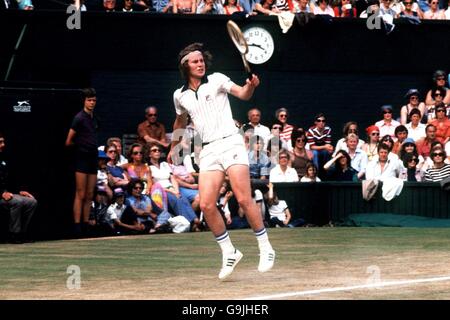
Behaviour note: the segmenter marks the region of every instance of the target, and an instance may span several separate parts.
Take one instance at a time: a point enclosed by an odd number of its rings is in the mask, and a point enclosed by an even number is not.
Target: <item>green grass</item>
[[[380,267],[383,279],[409,279],[448,275],[446,271],[450,257],[450,229],[400,228],[308,228],[280,229],[269,229],[270,239],[277,253],[277,261],[273,271],[262,275],[257,273],[258,253],[255,237],[250,230],[230,231],[233,242],[245,255],[229,282],[221,282],[216,279],[221,265],[220,251],[211,233],[172,234],[86,240],[41,242],[23,245],[0,245],[0,299],[18,298],[45,299],[49,298],[78,299],[130,299],[207,299],[238,298],[280,292],[365,283],[367,266],[375,265]],[[426,288],[422,292],[409,288],[395,293],[392,289],[366,293],[335,295],[328,298],[362,298],[412,299],[425,297],[433,299],[448,298],[448,291],[441,284],[433,290]],[[70,290],[66,288],[67,269],[72,264],[81,268],[82,290]],[[327,295],[308,298],[327,298]],[[224,295],[223,288],[227,289]]]

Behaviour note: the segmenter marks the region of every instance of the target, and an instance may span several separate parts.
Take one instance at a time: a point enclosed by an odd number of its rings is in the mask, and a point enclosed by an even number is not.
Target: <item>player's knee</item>
[[[216,206],[214,202],[201,201],[200,203],[200,207],[201,211],[206,212],[210,212],[214,210],[215,210]]]
[[[239,199],[238,202],[239,206],[245,211],[247,211],[253,203],[253,201],[250,197],[250,199]]]

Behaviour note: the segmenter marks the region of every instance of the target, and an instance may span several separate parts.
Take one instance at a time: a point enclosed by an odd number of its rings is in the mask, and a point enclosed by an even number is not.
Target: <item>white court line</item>
[[[301,291],[282,293],[272,295],[260,296],[245,298],[242,300],[267,300],[280,298],[284,298],[296,296],[302,296],[333,292],[346,291],[361,289],[378,288],[391,286],[406,285],[421,283],[432,282],[446,281],[450,281],[450,276],[446,276],[442,277],[439,277],[423,279],[409,280],[404,280],[384,282],[379,282],[370,284],[353,286],[343,287],[328,288],[313,290]]]

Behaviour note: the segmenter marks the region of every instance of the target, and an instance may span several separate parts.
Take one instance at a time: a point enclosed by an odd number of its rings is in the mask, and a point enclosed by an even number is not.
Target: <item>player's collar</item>
[[[189,89],[189,84],[187,79],[181,90],[181,92],[183,92]],[[200,86],[199,87],[203,84],[204,84],[208,83],[208,79],[206,73],[205,75],[201,80]]]

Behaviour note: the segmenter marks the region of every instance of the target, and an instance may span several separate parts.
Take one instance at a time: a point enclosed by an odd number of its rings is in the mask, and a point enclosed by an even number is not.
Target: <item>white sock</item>
[[[262,251],[269,251],[273,250],[271,245],[269,241],[267,232],[265,228],[262,229],[254,232],[257,240],[258,242],[259,250]]]
[[[222,251],[223,256],[224,255],[227,254],[231,254],[235,252],[235,248],[232,243],[228,233],[226,230],[222,235],[216,237],[216,241],[217,241]]]

